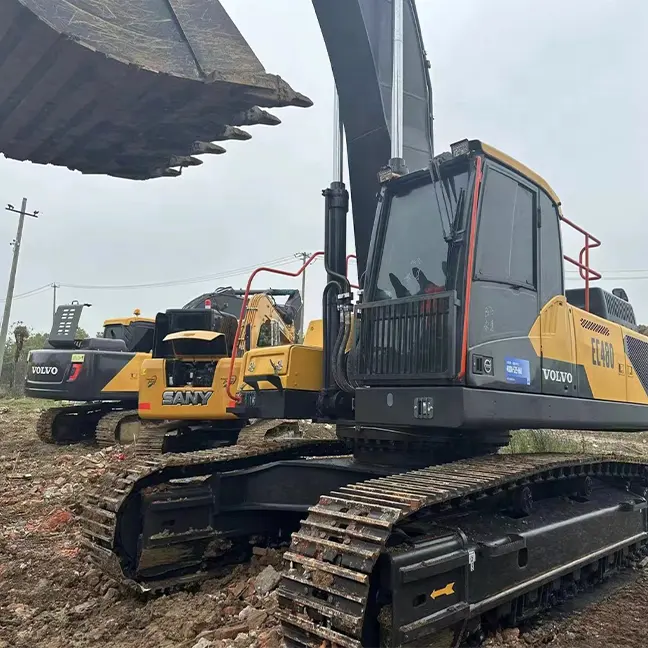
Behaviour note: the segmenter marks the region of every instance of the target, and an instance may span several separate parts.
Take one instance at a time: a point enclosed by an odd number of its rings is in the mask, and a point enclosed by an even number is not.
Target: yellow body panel
[[[323,319],[318,319],[310,322],[305,334],[303,344],[306,346],[323,348]]]
[[[134,357],[118,372],[102,390],[102,392],[130,392],[137,393],[139,388],[140,376],[142,366],[152,355],[148,353],[136,353]]]
[[[593,399],[648,404],[648,396],[633,368],[625,350],[624,337],[630,336],[648,343],[648,338],[620,325],[570,305],[564,296],[557,296],[546,304],[528,335],[537,354],[552,360],[574,364],[585,374]]]
[[[322,388],[323,366],[323,348],[296,344],[267,348],[260,348],[247,352],[244,357],[245,367],[245,377],[250,377],[266,375],[274,375],[279,376],[284,389],[312,391],[318,391]],[[258,386],[262,389],[277,389],[268,382],[260,382]],[[249,390],[253,388],[244,383],[241,390]]]
[[[156,420],[174,420],[178,419],[189,420],[225,420],[236,419],[234,415],[227,413],[226,408],[232,404],[226,392],[227,380],[230,362],[230,358],[220,358],[217,363],[211,387],[166,387],[165,372],[165,359],[151,358],[143,362],[139,386],[139,414],[141,418]],[[198,391],[209,394],[209,399],[205,405],[191,405],[183,404],[167,405],[163,404],[165,392],[169,392],[186,394]],[[237,389],[237,384],[243,359],[238,357],[235,361],[232,381],[234,393]],[[189,357],[182,360],[191,360]]]

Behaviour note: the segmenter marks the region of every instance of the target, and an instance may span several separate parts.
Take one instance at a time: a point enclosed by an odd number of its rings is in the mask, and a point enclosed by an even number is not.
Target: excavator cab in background
[[[194,450],[236,443],[240,432],[250,421],[227,412],[231,400],[227,393],[229,360],[231,354],[235,355],[235,371],[230,380],[237,385],[245,351],[252,349],[269,349],[298,340],[297,324],[302,306],[300,291],[273,289],[255,291],[247,305],[238,340],[236,336],[244,291],[224,288],[211,295],[206,308],[190,310],[170,310],[157,315],[155,325],[155,339],[152,356],[143,363],[140,379],[139,416],[150,424],[143,425],[138,440],[138,451],[144,453]],[[278,304],[275,298],[285,298],[284,303]],[[168,421],[156,426],[152,421]]]

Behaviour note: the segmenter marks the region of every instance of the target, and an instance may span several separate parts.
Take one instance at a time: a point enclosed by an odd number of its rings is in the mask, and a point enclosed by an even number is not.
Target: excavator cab
[[[632,305],[623,297],[588,285],[601,276],[588,266],[589,250],[600,242],[563,216],[559,198],[542,178],[512,158],[481,142],[464,140],[436,158],[429,169],[391,180],[384,188],[376,221],[363,302],[357,306],[356,317],[360,324],[350,377],[355,389],[355,419],[362,424],[411,428],[425,435],[448,435],[450,431],[479,431],[481,441],[493,446],[507,442],[501,431],[536,426],[540,423],[568,429],[607,429],[613,425],[630,430],[641,429],[643,413],[632,414],[626,403],[648,403],[642,373],[648,343],[638,334]],[[562,252],[561,223],[575,228],[586,237],[578,261]],[[576,264],[587,284],[584,289],[564,291],[564,260]]]

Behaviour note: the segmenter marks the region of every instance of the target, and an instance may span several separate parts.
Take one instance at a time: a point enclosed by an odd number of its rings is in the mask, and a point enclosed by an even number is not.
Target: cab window
[[[478,228],[475,273],[475,278],[531,288],[535,288],[535,244],[534,193],[513,177],[499,171],[493,167],[489,167],[487,171]]]

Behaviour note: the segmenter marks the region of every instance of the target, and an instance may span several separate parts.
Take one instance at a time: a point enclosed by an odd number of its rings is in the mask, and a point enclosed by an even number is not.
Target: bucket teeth
[[[216,154],[218,155],[226,153],[226,149],[216,144],[209,142],[199,141],[195,141],[192,147],[191,153],[195,155],[206,154]]]
[[[239,113],[235,121],[241,125],[249,126],[258,124],[271,126],[280,125],[281,120],[268,112],[258,107],[254,107],[246,111]]]
[[[203,164],[203,161],[198,158],[189,155],[185,156],[175,155],[170,157],[169,166],[174,167],[180,166],[181,167],[199,166]]]
[[[252,136],[247,132],[237,127],[228,125],[223,128],[223,132],[221,136],[213,138],[213,141],[236,140],[245,141],[251,139]]]

